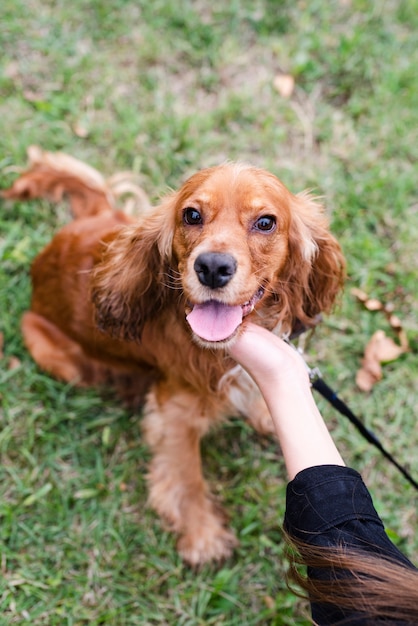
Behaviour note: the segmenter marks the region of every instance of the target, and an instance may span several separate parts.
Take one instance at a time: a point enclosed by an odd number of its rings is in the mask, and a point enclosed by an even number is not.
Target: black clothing
[[[302,471],[288,484],[284,527],[289,535],[302,542],[317,546],[331,547],[342,546],[383,556],[415,569],[411,562],[405,557],[387,537],[383,524],[375,509],[370,495],[360,475],[355,470],[342,466],[325,465],[308,468]],[[327,626],[341,621],[352,626],[359,626],[367,623],[362,617],[329,605],[312,603],[312,618],[320,626]],[[315,570],[308,568],[308,576],[317,579],[329,578],[332,573],[322,570]]]

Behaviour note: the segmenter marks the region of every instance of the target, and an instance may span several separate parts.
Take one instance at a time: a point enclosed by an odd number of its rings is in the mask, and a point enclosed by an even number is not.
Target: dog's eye
[[[185,224],[190,225],[198,225],[203,224],[203,219],[200,213],[197,209],[190,207],[184,209],[183,214],[183,220]]]
[[[257,230],[265,232],[270,232],[275,229],[276,224],[276,220],[274,216],[269,215],[265,215],[261,217],[254,223],[254,228]]]

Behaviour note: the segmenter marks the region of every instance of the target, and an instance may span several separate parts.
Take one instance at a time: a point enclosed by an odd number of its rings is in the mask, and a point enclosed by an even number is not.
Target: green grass
[[[417,0],[279,1],[108,0],[39,1],[3,0],[0,9],[0,176],[3,189],[12,182],[30,144],[65,151],[92,164],[107,175],[126,169],[135,171],[153,200],[200,168],[235,158],[273,170],[294,192],[309,187],[323,197],[348,260],[349,280],[339,308],[325,321],[309,345],[310,358],[393,453],[418,477],[417,381],[418,322],[417,256],[418,220],[416,188],[417,140]],[[31,260],[68,216],[65,206],[56,211],[45,201],[15,205],[2,203],[0,217],[0,327],[4,337],[4,357],[0,362],[0,535],[1,541],[0,622],[6,624],[85,625],[273,626],[307,624],[306,605],[286,590],[286,564],[281,530],[286,480],[283,464],[274,442],[258,438],[244,423],[233,421],[204,441],[203,450],[208,480],[225,505],[241,543],[233,557],[221,567],[192,572],[178,560],[174,540],[146,504],[145,475],[149,454],[140,437],[140,416],[124,410],[112,396],[78,390],[55,381],[38,370],[23,347],[18,322],[30,299],[29,269]],[[403,478],[342,419],[320,400],[320,406],[348,463],[362,472],[393,540],[418,563],[417,496]],[[366,342],[378,327],[391,332],[382,316],[363,310],[350,294],[350,286],[360,287],[381,300],[392,301],[409,337],[412,351],[384,368],[384,379],[366,396],[355,387],[355,375]],[[282,99],[272,82],[279,71],[294,75],[297,85],[291,99]]]

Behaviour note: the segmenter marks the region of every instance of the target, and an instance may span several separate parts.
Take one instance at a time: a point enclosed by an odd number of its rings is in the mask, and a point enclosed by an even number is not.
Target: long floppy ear
[[[96,321],[99,328],[115,337],[122,339],[140,340],[144,324],[164,307],[171,294],[168,285],[170,268],[172,263],[172,242],[174,227],[174,194],[165,199],[158,207],[143,214],[137,224],[124,227],[107,246],[102,259],[96,266],[92,276],[91,295],[95,307]]]
[[[291,211],[291,221],[289,233],[289,258],[287,264],[279,278],[278,296],[282,319],[286,330],[292,330],[300,323],[308,327],[314,326],[318,321],[319,314],[329,312],[343,286],[345,277],[345,260],[338,242],[330,232],[327,220],[322,206],[307,193],[302,193],[291,197],[290,207]]]

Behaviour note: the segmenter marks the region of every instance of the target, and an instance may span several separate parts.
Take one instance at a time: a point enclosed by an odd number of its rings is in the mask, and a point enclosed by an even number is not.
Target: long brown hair
[[[418,624],[418,570],[387,557],[339,546],[327,548],[314,546],[302,543],[292,538],[288,538],[290,567],[288,575],[289,584],[295,593],[304,597],[308,595],[310,602],[323,604],[355,613],[372,624],[381,619],[387,624],[402,622],[406,624]],[[301,572],[301,564],[329,574],[326,579],[307,575]],[[302,593],[293,587],[294,582],[301,589]]]

